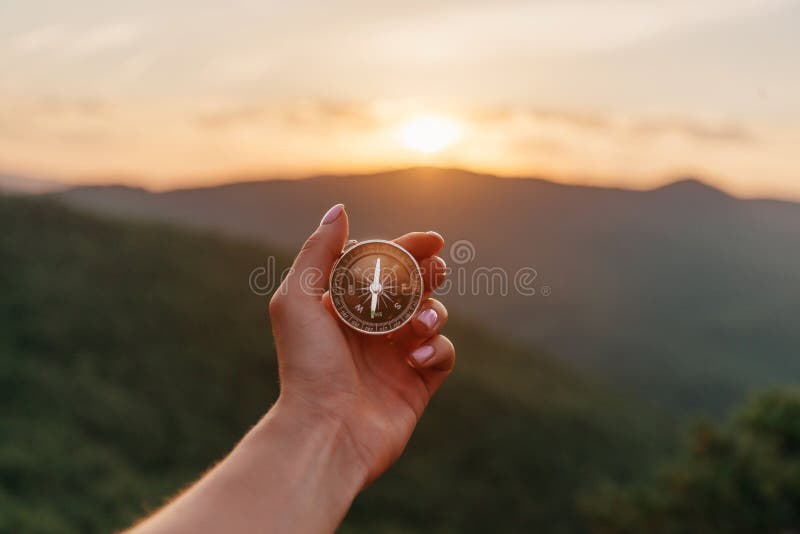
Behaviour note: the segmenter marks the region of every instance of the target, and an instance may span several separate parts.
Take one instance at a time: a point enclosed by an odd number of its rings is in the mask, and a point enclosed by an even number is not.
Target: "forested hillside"
[[[0,532],[100,532],[123,527],[192,480],[221,457],[262,414],[279,393],[265,297],[251,293],[247,275],[275,251],[262,246],[154,224],[107,221],[40,200],[0,197],[0,504]],[[624,481],[640,474],[669,434],[663,420],[623,397],[602,390],[536,349],[513,346],[456,317],[447,328],[458,349],[457,371],[435,399],[402,459],[387,474],[359,497],[343,527],[343,532],[518,531],[571,532],[581,530],[575,507],[579,497],[607,477]]]

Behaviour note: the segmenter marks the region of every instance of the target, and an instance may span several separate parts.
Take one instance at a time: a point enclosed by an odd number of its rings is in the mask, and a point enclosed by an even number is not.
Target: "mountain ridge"
[[[356,173],[323,173],[294,178],[276,177],[259,177],[235,179],[216,184],[199,185],[190,185],[160,190],[114,183],[67,186],[69,190],[86,190],[110,188],[128,188],[154,194],[175,193],[180,192],[218,189],[267,183],[282,182],[312,181],[332,179],[356,179],[360,178],[377,179],[412,173],[454,173],[462,176],[506,180],[518,180],[559,187],[567,187],[588,190],[598,190],[639,193],[655,192],[692,184],[710,191],[716,191],[726,196],[750,201],[750,198],[736,197],[722,188],[712,185],[698,177],[677,177],[663,184],[644,189],[638,189],[619,186],[605,186],[558,180],[537,176],[522,176],[504,175],[467,170],[456,167],[413,166],[374,172]],[[772,200],[797,204],[800,202],[789,199],[771,199],[767,197],[753,197],[759,200]]]
[[[102,183],[79,183],[73,184],[59,180],[45,177],[34,177],[23,174],[7,172],[0,172],[0,191],[5,190],[6,194],[25,193],[35,194],[56,192],[67,190],[88,190],[110,188],[124,188],[156,194],[192,190],[204,190],[267,182],[289,182],[332,178],[377,177],[401,173],[436,173],[449,172],[480,177],[508,180],[519,180],[586,189],[639,192],[651,192],[692,183],[728,196],[745,200],[762,200],[800,204],[800,199],[794,199],[764,196],[740,197],[697,176],[677,176],[660,184],[645,188],[634,188],[621,186],[588,184],[577,181],[564,181],[543,176],[529,175],[504,175],[471,170],[464,168],[420,165],[357,173],[311,173],[307,175],[295,177],[272,176],[255,174],[239,176],[219,183],[211,184],[196,183],[173,188],[159,189],[117,182],[112,179]],[[29,182],[46,184],[46,187],[28,187],[23,184]]]
[[[374,175],[324,176],[303,180],[262,181],[155,193],[117,189],[69,190],[55,197],[80,208],[130,218],[145,218],[208,229],[273,245],[288,251],[297,250],[329,205],[344,201],[350,215],[352,238],[390,238],[411,230],[438,230],[452,244],[466,247],[467,257],[456,258],[449,247],[442,254],[455,274],[463,272],[463,284],[443,297],[455,311],[506,336],[546,348],[576,367],[604,377],[662,405],[685,412],[722,412],[750,389],[800,379],[800,363],[792,356],[800,335],[790,320],[800,299],[800,248],[800,205],[735,198],[695,180],[682,180],[671,186],[644,191],[564,185],[539,179],[507,179],[450,169],[421,168]],[[534,271],[532,296],[515,290],[515,278],[522,268]],[[505,276],[507,292],[489,290],[487,276],[475,282],[479,270]]]
[[[61,190],[68,189],[69,185],[58,181],[39,177],[25,176],[9,173],[4,173],[0,172],[0,194],[6,193],[17,194],[37,194],[50,193]]]

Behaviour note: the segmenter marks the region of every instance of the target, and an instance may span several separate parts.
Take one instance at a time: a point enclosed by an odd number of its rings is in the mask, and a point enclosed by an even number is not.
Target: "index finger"
[[[444,240],[441,235],[432,231],[427,232],[412,232],[404,235],[394,240],[394,242],[402,247],[406,250],[418,261],[433,256],[439,252],[444,245]]]

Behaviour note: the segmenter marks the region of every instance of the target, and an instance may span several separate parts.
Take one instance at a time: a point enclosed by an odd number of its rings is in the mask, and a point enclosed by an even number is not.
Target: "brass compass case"
[[[375,239],[360,242],[344,250],[332,269],[329,284],[333,306],[340,319],[356,331],[366,334],[387,334],[397,330],[410,321],[422,301],[423,289],[423,279],[418,263],[408,251],[393,242]]]

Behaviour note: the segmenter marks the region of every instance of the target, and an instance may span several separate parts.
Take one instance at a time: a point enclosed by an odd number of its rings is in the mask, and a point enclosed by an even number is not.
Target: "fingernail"
[[[418,320],[425,325],[428,329],[432,329],[435,325],[438,319],[438,315],[436,311],[430,308],[428,308],[421,312],[418,316]]]
[[[443,241],[444,241],[444,239],[442,235],[435,231],[427,231],[426,233],[435,237],[437,237]]]
[[[344,208],[344,205],[340,203],[333,206],[327,212],[323,217],[320,224],[323,225],[329,224],[336,220],[342,212]]]
[[[412,357],[418,365],[421,365],[428,361],[434,354],[434,350],[433,346],[429,345],[423,345],[413,351],[411,354]]]

